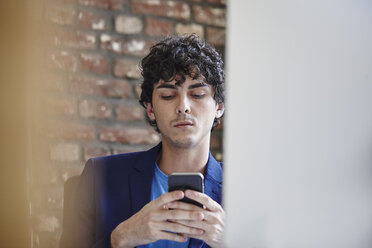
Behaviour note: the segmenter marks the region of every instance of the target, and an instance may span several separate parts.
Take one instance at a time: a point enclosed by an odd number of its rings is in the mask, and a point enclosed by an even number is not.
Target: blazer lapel
[[[222,168],[221,163],[217,162],[210,153],[207,165],[204,184],[204,188],[205,192],[204,193],[208,195],[215,201],[220,204],[222,204]]]
[[[131,199],[132,215],[136,213],[145,205],[150,201],[151,188],[153,175],[154,175],[154,167],[157,156],[159,151],[161,147],[161,143],[142,154],[135,163],[136,163],[132,172],[129,177],[129,184],[131,195]]]
[[[220,163],[216,161],[210,152],[208,161],[205,175],[204,186],[204,193],[211,197],[213,200],[220,204],[222,203],[222,168]],[[191,238],[193,239],[190,239],[189,247],[208,247],[205,242],[201,240]]]

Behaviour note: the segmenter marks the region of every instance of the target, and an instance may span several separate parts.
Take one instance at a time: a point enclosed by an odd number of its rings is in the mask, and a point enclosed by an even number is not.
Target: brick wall
[[[32,118],[33,135],[30,141],[31,153],[31,161],[29,167],[29,192],[33,247],[57,247],[62,225],[63,184],[71,176],[80,174],[87,159],[93,157],[147,149],[160,142],[160,136],[146,122],[143,109],[138,102],[141,79],[138,63],[143,56],[147,54],[151,45],[166,35],[174,34],[195,33],[204,38],[212,44],[223,54],[225,41],[225,0],[186,0],[182,1],[144,0],[78,0],[44,1],[42,7],[42,27],[40,37],[43,69],[39,76],[39,84],[34,87],[30,103],[33,107]],[[211,150],[218,159],[222,160],[222,126],[213,132],[211,143]]]

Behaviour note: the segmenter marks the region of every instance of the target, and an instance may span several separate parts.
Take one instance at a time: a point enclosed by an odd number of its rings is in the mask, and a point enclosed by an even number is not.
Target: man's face
[[[193,79],[187,76],[185,82],[179,84],[174,80],[170,82],[159,81],[154,87],[152,98],[152,106],[149,102],[147,105],[147,114],[151,120],[155,120],[162,135],[162,141],[174,146],[181,148],[190,148],[206,142],[209,144],[210,134],[214,119],[222,116],[224,109],[224,105],[215,103],[214,97],[214,88],[202,79]]]

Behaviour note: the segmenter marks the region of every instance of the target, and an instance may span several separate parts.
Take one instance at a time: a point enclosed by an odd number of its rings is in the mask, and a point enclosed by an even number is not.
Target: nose
[[[176,113],[179,114],[187,113],[188,115],[191,111],[190,104],[189,100],[187,96],[180,96],[177,108],[176,109]]]

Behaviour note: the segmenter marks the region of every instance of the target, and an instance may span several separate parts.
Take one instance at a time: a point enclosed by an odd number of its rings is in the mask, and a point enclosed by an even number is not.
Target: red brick
[[[168,21],[160,20],[152,18],[146,18],[146,27],[145,31],[147,35],[154,36],[162,36],[171,35],[174,33],[173,29],[173,25],[172,23]]]
[[[116,59],[114,62],[114,68],[113,72],[116,77],[124,77],[132,79],[138,79],[141,77],[141,73],[139,68],[138,65],[138,61],[129,60],[125,59]]]
[[[74,99],[69,97],[64,97],[48,96],[43,99],[42,105],[46,112],[51,114],[60,115],[72,116],[76,114],[76,110],[75,103]]]
[[[72,76],[70,79],[71,83],[70,88],[71,93],[77,93],[87,95],[99,96],[103,96],[117,98],[129,98],[132,94],[132,87],[127,81],[123,80],[112,80],[89,77]]]
[[[105,15],[101,14],[98,14],[94,12],[85,10],[82,10],[78,15],[78,24],[80,27],[87,28],[95,30],[107,30],[108,26],[107,22],[105,18]]]
[[[222,118],[219,125],[214,128],[214,130],[223,130],[224,124],[224,118]]]
[[[60,169],[60,176],[63,182],[65,182],[70,178],[73,176],[76,176],[81,175],[83,168],[83,166],[79,167],[75,166],[65,166]]]
[[[144,40],[134,39],[128,41],[124,41],[123,39],[119,37],[106,34],[102,34],[100,38],[101,44],[101,49],[111,51],[119,54],[126,55],[131,55],[138,56],[142,57],[148,54],[150,47],[152,46],[152,42]]]
[[[145,56],[149,53],[150,49],[150,47],[154,44],[150,41],[135,39],[131,39],[126,42],[124,48],[124,54],[128,55],[141,56],[141,57]]]
[[[77,0],[79,4],[86,6],[92,6],[106,9],[117,10],[124,10],[124,6],[127,0]]]
[[[117,33],[126,34],[136,34],[141,32],[143,28],[143,24],[141,19],[137,17],[131,16],[117,16],[115,19],[115,30]]]
[[[105,50],[114,52],[120,54],[124,54],[124,49],[125,43],[124,39],[117,36],[115,36],[107,34],[101,34],[100,39],[100,46],[102,50]]]
[[[145,112],[143,107],[139,105],[137,106],[133,106],[124,105],[120,106],[117,106],[115,110],[116,114],[116,118],[119,120],[128,121],[142,120],[145,119]]]
[[[79,112],[81,117],[86,118],[108,119],[111,115],[111,108],[110,104],[103,102],[94,101],[88,100],[81,100],[79,104]]]
[[[104,141],[115,142],[130,144],[157,144],[160,140],[159,134],[155,130],[151,128],[128,127],[120,126],[115,126],[113,127],[102,127],[99,132],[99,136],[100,140]]]
[[[216,26],[225,27],[226,23],[226,9],[222,8],[214,8],[198,6],[193,6],[194,17],[197,22],[205,24],[214,25]]]
[[[56,144],[51,146],[50,153],[50,158],[52,161],[63,162],[75,162],[79,161],[80,157],[80,148],[78,144],[73,144],[59,143],[61,144]]]
[[[46,34],[48,43],[57,47],[75,48],[84,49],[91,49],[95,48],[96,44],[96,39],[95,35],[90,33],[80,31],[68,30],[56,29]]]
[[[97,54],[88,54],[84,53],[80,55],[80,60],[81,70],[87,72],[91,72],[101,74],[107,74],[109,69],[108,68],[108,63],[106,59],[106,58],[101,55]]]
[[[50,54],[49,55],[47,59],[48,67],[54,69],[59,69],[74,72],[76,72],[77,68],[77,58],[72,54],[68,52],[64,51],[60,51],[58,52],[54,52]]]
[[[76,48],[87,49],[91,49],[95,48],[96,44],[96,39],[95,35],[90,33],[79,31],[69,30],[55,29],[46,33],[46,40],[47,44],[53,45],[57,47]]]
[[[141,84],[137,84],[136,83],[135,87],[134,91],[135,89],[135,94],[137,99],[140,99],[141,91],[142,93]]]
[[[198,35],[199,37],[203,38],[204,36],[204,29],[202,25],[194,24],[196,23],[186,24],[178,23],[176,26],[176,33],[180,35],[190,34],[194,33]]]
[[[190,8],[188,4],[180,2],[173,1],[159,0],[155,1],[137,0],[132,0],[132,6],[131,4],[132,12],[134,13],[147,15],[151,15],[167,17],[186,20],[190,19]]]
[[[220,147],[221,145],[221,141],[218,135],[213,135],[215,134],[211,135],[210,146],[211,149],[215,149]]]
[[[84,150],[84,160],[86,161],[91,158],[98,157],[106,156],[111,154],[109,149],[102,147],[85,147]]]
[[[225,44],[226,35],[225,33],[225,29],[213,28],[207,28],[207,41],[215,46],[224,46]]]
[[[93,140],[94,138],[95,133],[95,129],[93,126],[77,123],[46,123],[47,126],[41,129],[46,133],[48,137],[55,138],[59,138],[73,140],[79,140],[86,141]]]
[[[70,25],[74,24],[76,16],[76,11],[73,7],[63,6],[52,6],[47,8],[46,13],[46,19],[52,22],[53,23],[61,25]]]

